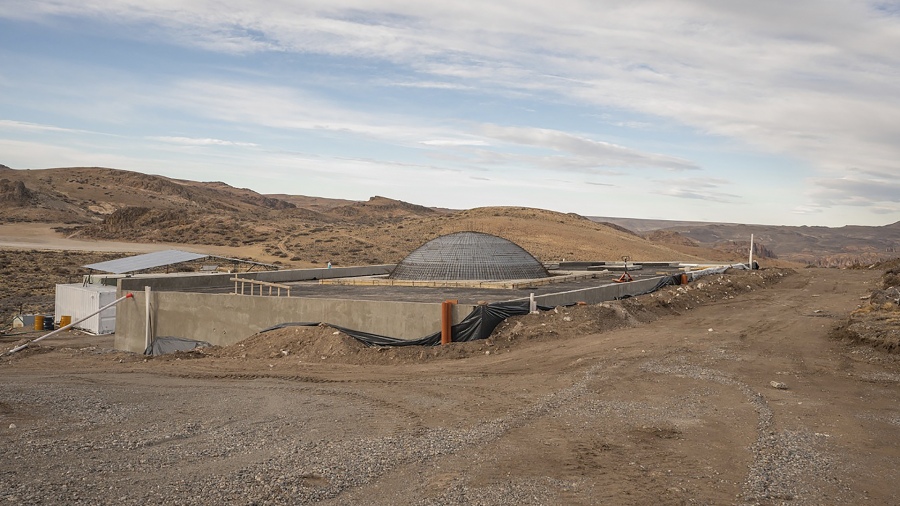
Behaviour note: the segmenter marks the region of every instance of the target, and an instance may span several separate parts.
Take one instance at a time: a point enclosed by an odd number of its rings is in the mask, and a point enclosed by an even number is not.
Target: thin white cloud
[[[714,178],[686,178],[684,179],[660,180],[655,182],[656,184],[650,192],[660,195],[684,199],[700,200],[723,203],[728,203],[737,201],[741,199],[740,195],[723,192],[718,189],[729,184],[729,182],[725,180]]]
[[[299,91],[288,87],[253,83],[221,82],[194,79],[180,82],[165,90],[155,99],[158,107],[166,107],[190,112],[204,118],[222,121],[238,125],[249,125],[291,130],[309,130],[370,137],[397,143],[412,145],[420,144],[423,139],[446,137],[444,129],[419,122],[415,119],[399,115],[375,114],[345,106],[334,102],[325,97]]]
[[[897,177],[878,173],[851,170],[841,177],[833,178],[819,178],[812,181],[813,187],[810,194],[814,207],[827,208],[837,206],[850,206],[869,207],[880,214],[884,214],[886,209],[892,212],[900,212],[900,182]]]
[[[11,120],[0,120],[0,129],[12,131],[35,132],[47,132],[70,133],[88,133],[87,131],[79,129],[73,129],[56,126]]]
[[[428,89],[451,90],[474,90],[473,86],[467,86],[459,84],[446,82],[434,81],[405,81],[403,82],[394,82],[386,83],[387,86],[394,86],[404,88],[419,88]]]
[[[421,144],[429,146],[447,147],[468,146],[487,146],[490,144],[484,140],[466,139],[435,139],[422,141]]]
[[[660,168],[670,170],[687,170],[700,168],[695,164],[686,160],[654,153],[648,153],[607,142],[599,141],[557,130],[535,128],[507,127],[495,125],[484,125],[480,130],[487,137],[519,145],[548,149],[568,155],[563,159],[546,158],[551,162],[542,164],[573,167],[636,168]]]
[[[248,142],[232,141],[210,138],[197,138],[170,136],[159,136],[155,137],[150,137],[150,139],[179,145],[202,146],[226,146],[249,147],[257,147],[259,144]]]

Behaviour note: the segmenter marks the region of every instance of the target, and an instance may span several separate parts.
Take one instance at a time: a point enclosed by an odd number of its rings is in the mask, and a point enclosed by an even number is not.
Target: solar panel
[[[208,257],[209,255],[188,252],[177,250],[167,250],[113,260],[86,265],[82,267],[95,270],[117,274],[121,274],[128,273],[195,260]]]

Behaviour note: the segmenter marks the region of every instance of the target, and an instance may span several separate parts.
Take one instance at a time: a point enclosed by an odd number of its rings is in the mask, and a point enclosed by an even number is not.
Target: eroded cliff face
[[[25,206],[34,202],[34,193],[26,187],[25,183],[21,181],[12,181],[8,179],[0,179],[0,202],[18,206]]]

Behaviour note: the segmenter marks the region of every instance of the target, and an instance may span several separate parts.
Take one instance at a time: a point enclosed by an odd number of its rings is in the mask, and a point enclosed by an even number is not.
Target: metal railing
[[[268,296],[272,296],[273,289],[277,289],[275,295],[280,297],[282,289],[286,290],[286,296],[290,297],[291,286],[287,285],[245,278],[236,278],[230,278],[230,281],[235,281],[235,294],[245,295],[246,285],[249,285],[249,295],[253,296],[255,287],[259,286],[259,296],[264,296],[263,290],[268,287]]]

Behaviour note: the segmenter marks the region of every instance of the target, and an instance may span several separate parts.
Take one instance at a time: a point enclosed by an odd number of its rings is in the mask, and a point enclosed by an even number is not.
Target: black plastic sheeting
[[[479,340],[488,338],[499,323],[512,316],[529,314],[529,300],[494,303],[476,306],[474,310],[459,323],[451,327],[451,342],[463,342]],[[418,339],[408,340],[369,333],[330,324],[326,324],[330,327],[340,331],[369,346],[432,346],[439,345],[441,341],[441,332],[437,332]],[[654,292],[666,286],[681,284],[681,274],[672,276],[663,276],[655,287],[644,292],[620,297],[624,299],[633,296],[644,295]],[[321,322],[285,322],[260,331],[260,333],[293,326],[318,326]],[[553,309],[553,306],[545,306],[537,305],[538,309],[544,311]]]
[[[451,327],[451,342],[463,342],[479,340],[488,338],[498,324],[511,316],[529,314],[529,301],[517,301],[515,302],[503,302],[477,306],[469,315],[459,323]],[[441,332],[437,332],[418,339],[401,339],[359,331],[335,325],[327,325],[338,330],[369,346],[432,346],[439,345],[441,341]],[[318,326],[320,322],[285,322],[260,331],[260,333],[293,326]],[[552,307],[538,305],[538,310],[550,310]]]
[[[635,294],[627,295],[618,298],[615,300],[621,300],[632,297],[637,296],[644,295],[655,292],[666,286],[670,286],[677,285],[681,284],[681,274],[673,276],[663,276],[659,281],[656,286],[643,292]]]
[[[180,351],[190,351],[199,348],[208,347],[212,345],[208,342],[170,336],[162,336],[154,339],[144,352],[144,355],[157,356]]]

